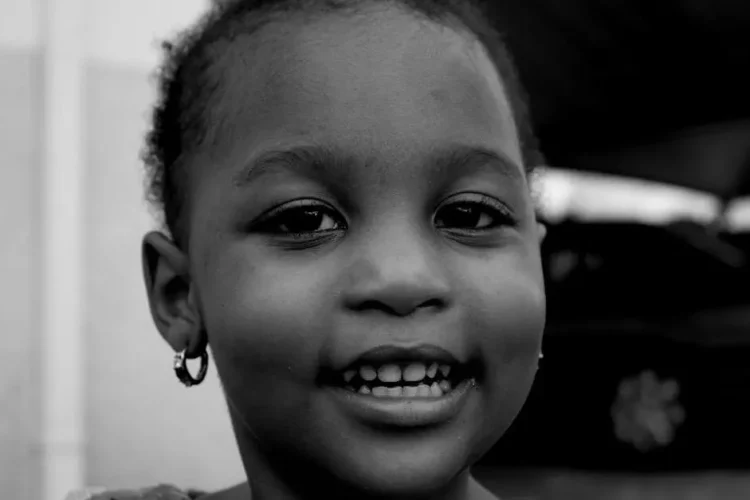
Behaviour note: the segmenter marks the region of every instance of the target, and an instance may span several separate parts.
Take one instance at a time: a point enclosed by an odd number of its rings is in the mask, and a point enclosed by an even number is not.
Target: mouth
[[[376,365],[365,364],[347,370],[337,378],[335,385],[351,392],[381,398],[438,398],[448,394],[462,382],[468,379],[463,366],[433,362],[428,364],[418,361],[403,364],[391,363]]]
[[[377,398],[399,398],[418,399],[441,398],[449,394],[463,384],[474,380],[475,374],[471,364],[459,362],[455,357],[443,349],[436,346],[422,346],[411,349],[387,346],[383,346],[367,352],[343,369],[329,372],[324,376],[322,381],[325,385],[341,389],[355,394]]]
[[[327,372],[320,381],[339,409],[355,419],[369,426],[382,429],[431,428],[440,427],[456,420],[460,413],[474,407],[478,401],[476,380],[479,374],[474,363],[460,361],[446,350],[435,345],[420,345],[415,347],[381,346],[368,351],[340,369]]]

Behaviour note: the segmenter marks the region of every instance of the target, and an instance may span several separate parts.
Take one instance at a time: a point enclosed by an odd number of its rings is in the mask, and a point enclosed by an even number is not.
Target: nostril
[[[392,312],[390,308],[386,305],[379,301],[375,300],[366,300],[358,303],[352,304],[351,309],[358,312],[369,310],[379,310],[387,312]]]
[[[445,301],[441,299],[437,298],[433,298],[428,300],[421,304],[416,307],[419,308],[431,308],[440,309],[445,306]]]
[[[379,311],[398,316],[407,316],[421,309],[442,309],[447,305],[445,301],[439,298],[433,298],[420,303],[410,302],[406,302],[371,300],[367,300],[351,305],[351,309],[355,311],[360,312],[371,310]]]

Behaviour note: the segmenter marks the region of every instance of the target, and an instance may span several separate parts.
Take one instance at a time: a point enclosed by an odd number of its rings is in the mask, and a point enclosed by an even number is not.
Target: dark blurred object
[[[640,335],[621,331],[615,322],[595,335],[548,335],[544,342],[545,356],[529,399],[513,426],[480,463],[487,466],[539,467],[629,472],[656,472],[750,468],[750,433],[746,427],[750,417],[750,369],[746,362],[750,354],[750,344],[697,344],[659,336],[660,324],[643,322]]]
[[[528,93],[542,148],[551,165],[644,178],[697,189],[728,199],[750,193],[750,74],[746,69],[750,66],[750,2],[742,0],[574,0],[562,2],[551,0],[506,0],[488,3],[488,9],[504,33]],[[648,151],[649,145],[672,139],[686,136],[693,149],[682,151],[692,160],[683,164],[678,155],[651,164],[640,160],[638,148]],[[629,156],[612,162],[607,153],[631,149]],[[690,139],[697,129],[703,140]],[[720,151],[723,158],[720,162],[713,150]]]
[[[543,253],[548,296],[548,323],[544,340],[544,358],[529,399],[514,425],[481,462],[493,472],[505,467],[655,472],[678,470],[750,468],[750,390],[750,288],[750,235],[724,233],[724,214],[718,213],[714,225],[679,221],[660,227],[634,223],[582,223],[567,221],[550,226]],[[550,166],[645,179],[694,189],[716,196],[726,207],[731,199],[750,194],[750,71],[750,2],[739,0],[570,0],[508,0],[487,3],[491,14],[504,34],[526,87],[542,149]]]
[[[677,222],[663,227],[632,223],[580,223],[568,221],[550,227],[543,249],[548,299],[548,320],[552,325],[571,321],[589,323],[597,319],[658,318],[688,315],[696,310],[750,304],[750,268],[748,261],[750,247],[747,236],[715,233],[709,228],[688,222]]]
[[[544,358],[529,400],[510,431],[483,460],[484,465],[643,471],[750,468],[750,432],[747,428],[750,415],[750,364],[750,298],[750,234],[722,234],[684,221],[661,227],[630,223],[582,223],[568,221],[550,226],[543,248],[548,298],[548,324],[544,339]]]

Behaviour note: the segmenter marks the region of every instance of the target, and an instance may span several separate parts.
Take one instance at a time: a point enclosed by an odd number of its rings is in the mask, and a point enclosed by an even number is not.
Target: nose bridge
[[[439,255],[426,230],[411,222],[403,214],[398,217],[391,217],[388,224],[382,225],[363,236],[356,251],[356,256],[350,268],[350,285],[347,295],[347,305],[351,308],[359,310],[375,308],[385,310],[391,313],[403,316],[408,315],[420,308],[428,307],[443,308],[449,303],[449,284]]]

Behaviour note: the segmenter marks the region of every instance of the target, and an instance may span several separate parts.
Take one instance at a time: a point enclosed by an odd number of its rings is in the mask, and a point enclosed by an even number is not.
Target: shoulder
[[[64,500],[196,500],[205,495],[203,492],[192,490],[182,490],[170,485],[161,485],[153,487],[129,490],[125,489],[119,490],[108,490],[104,488],[88,488],[71,492],[66,496]]]

